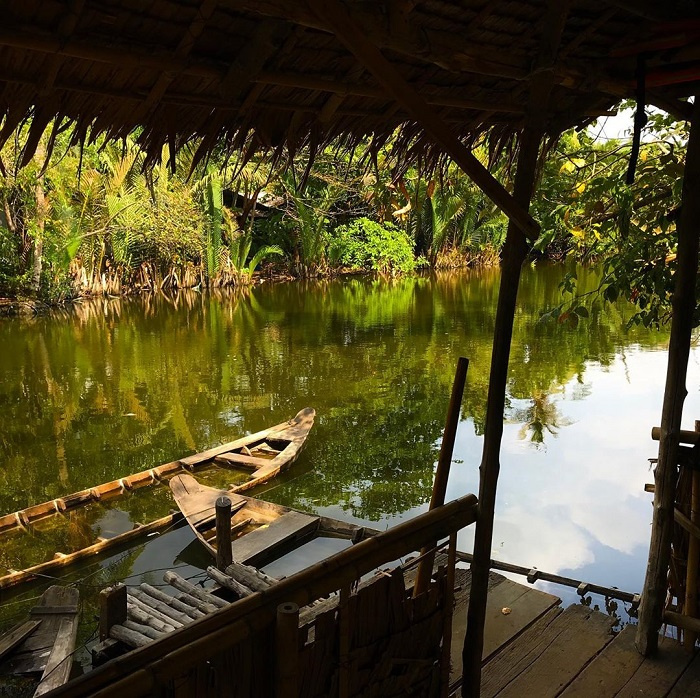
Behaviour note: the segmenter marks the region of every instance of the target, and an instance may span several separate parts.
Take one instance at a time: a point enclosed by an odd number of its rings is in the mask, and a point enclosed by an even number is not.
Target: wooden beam
[[[386,98],[386,90],[378,86],[362,85],[309,75],[278,72],[269,72],[265,71],[253,78],[254,82],[277,86],[286,86],[327,92],[343,96],[351,95],[378,98]],[[521,114],[525,112],[525,106],[510,102],[503,101],[502,96],[490,96],[485,94],[478,98],[459,97],[453,89],[446,91],[441,90],[436,91],[429,85],[421,85],[421,91],[428,104],[438,106],[449,106],[458,108],[482,110],[488,109],[497,112],[517,113]]]
[[[181,39],[174,53],[174,58],[179,60],[188,58],[198,38],[215,11],[218,0],[202,0],[187,30]],[[165,71],[159,76],[145,100],[139,107],[140,113],[145,113],[160,100],[168,88],[178,75],[180,71]]]
[[[698,271],[698,253],[700,237],[700,198],[696,195],[700,188],[700,94],[695,99],[688,143],[683,184],[681,214],[678,226],[677,266],[672,304],[671,334],[669,344],[667,373],[662,412],[658,463],[655,472],[655,488],[652,527],[649,556],[639,615],[639,623],[635,640],[637,648],[645,656],[654,655],[658,646],[658,633],[662,623],[664,602],[667,590],[667,576],[671,553],[674,505],[676,489],[679,436],[684,402],[687,391],[685,384],[696,301],[695,290]]]
[[[480,694],[484,633],[497,487],[500,468],[500,449],[502,440],[508,367],[521,268],[528,251],[527,239],[510,220],[503,255],[490,373],[482,460],[480,468],[479,511],[475,534],[474,557],[471,567],[472,579],[467,615],[467,626],[463,649],[463,678],[462,695],[466,698],[479,698]],[[554,80],[553,68],[569,8],[569,2],[558,0],[548,0],[543,22],[541,45],[537,65],[537,75],[530,86],[528,123],[521,139],[514,185],[514,196],[520,205],[527,209],[534,193],[539,152],[544,130],[550,95]]]
[[[503,187],[454,134],[450,128],[367,38],[364,29],[356,24],[342,3],[337,0],[309,0],[309,6],[322,17],[334,31],[338,40],[346,46],[396,101],[404,107],[412,117],[416,119],[425,131],[470,177],[495,204],[520,228],[529,240],[534,241],[539,234],[539,225],[522,205]]]

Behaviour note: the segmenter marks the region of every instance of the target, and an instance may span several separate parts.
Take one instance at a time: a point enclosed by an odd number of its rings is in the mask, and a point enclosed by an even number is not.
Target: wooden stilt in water
[[[298,681],[299,659],[299,606],[295,603],[290,602],[281,604],[277,608],[277,617],[275,629],[275,698],[297,698],[299,691]]]
[[[677,473],[678,449],[683,406],[687,390],[685,385],[696,301],[695,292],[698,269],[698,254],[700,231],[700,197],[696,194],[700,188],[700,94],[694,101],[687,151],[683,185],[681,213],[678,228],[677,266],[672,304],[672,319],[668,355],[668,363],[660,430],[659,457],[655,473],[655,485],[652,528],[649,557],[639,614],[639,622],[635,642],[638,650],[645,656],[653,655],[658,647],[658,634],[662,623],[664,602],[667,590],[667,577],[670,560]]]
[[[430,505],[431,510],[444,504],[457,429],[469,362],[466,358],[460,357],[458,361],[449,404],[438,463]],[[430,580],[434,562],[434,552],[430,552],[431,545],[421,551],[422,560],[418,569],[416,581],[414,587],[414,597],[424,592]]]
[[[231,530],[232,503],[230,498],[223,496],[217,499],[215,504],[216,526],[216,565],[219,570],[223,571],[232,563]]]

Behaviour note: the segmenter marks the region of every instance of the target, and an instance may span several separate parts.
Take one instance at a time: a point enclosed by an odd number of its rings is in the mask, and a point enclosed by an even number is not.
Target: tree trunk
[[[36,295],[39,294],[43,261],[43,248],[45,224],[48,210],[48,203],[46,199],[44,188],[44,176],[40,169],[35,186],[36,208],[36,225],[34,231],[32,274],[30,289],[32,293]],[[41,144],[37,148],[35,158],[39,168],[43,168],[45,157],[45,150]]]

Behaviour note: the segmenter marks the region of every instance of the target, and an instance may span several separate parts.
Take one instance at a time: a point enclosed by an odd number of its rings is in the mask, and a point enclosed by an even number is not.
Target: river
[[[317,422],[302,456],[283,479],[274,481],[260,494],[276,502],[384,529],[427,509],[456,360],[461,354],[471,360],[447,498],[477,491],[498,275],[496,269],[389,281],[358,278],[308,283],[261,284],[243,293],[160,295],[81,302],[72,310],[30,320],[0,320],[0,513],[7,512],[163,463],[282,421],[308,405],[317,409]],[[668,333],[626,325],[634,310],[626,304],[589,303],[589,317],[577,323],[542,320],[540,314],[560,302],[561,265],[540,265],[524,269],[515,326],[492,557],[631,591],[641,590],[650,528],[651,500],[643,485],[653,480],[648,459],[657,455],[649,430],[660,421]],[[19,569],[59,551],[68,552],[98,533],[109,535],[164,514],[172,506],[167,489],[143,490],[108,506],[94,505],[78,523],[7,537],[0,549],[0,570]],[[152,538],[149,543],[69,571],[63,579],[79,580],[86,603],[93,604],[96,591],[114,578],[161,583],[162,568],[181,568],[196,578],[208,561],[185,526]],[[690,363],[684,429],[700,416],[700,353],[694,348]],[[269,573],[283,573],[337,549],[330,542],[270,566]],[[27,612],[25,600],[42,591],[36,586],[4,597],[6,624]],[[598,281],[597,271],[580,269],[581,289],[591,290]],[[473,527],[460,533],[459,549],[471,550]],[[568,602],[578,602],[574,591],[555,590]]]

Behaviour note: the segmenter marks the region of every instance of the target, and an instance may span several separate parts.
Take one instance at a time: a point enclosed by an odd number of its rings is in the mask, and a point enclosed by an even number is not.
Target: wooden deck
[[[581,605],[574,605],[562,610],[557,597],[491,573],[486,625],[481,698],[665,698],[700,697],[700,654],[691,655],[671,638],[662,640],[657,658],[645,660],[634,648],[635,627],[627,626],[618,634],[612,633],[610,616]],[[453,624],[451,685],[453,696],[458,696],[461,684],[461,654],[465,631],[470,575],[469,570],[458,570],[458,586]]]

